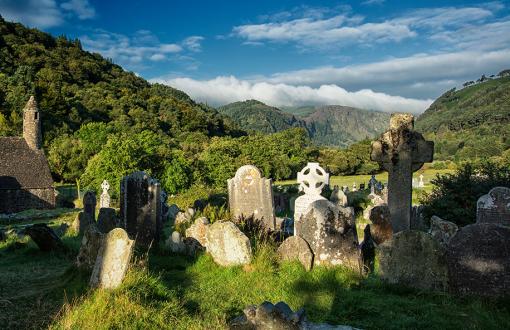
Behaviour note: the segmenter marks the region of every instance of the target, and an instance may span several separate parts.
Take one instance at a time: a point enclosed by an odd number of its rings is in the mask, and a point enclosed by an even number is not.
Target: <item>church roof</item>
[[[47,160],[44,154],[43,150],[36,150],[30,149],[24,139],[20,137],[0,137],[0,189],[24,189],[48,188],[53,187],[53,180],[51,176]]]

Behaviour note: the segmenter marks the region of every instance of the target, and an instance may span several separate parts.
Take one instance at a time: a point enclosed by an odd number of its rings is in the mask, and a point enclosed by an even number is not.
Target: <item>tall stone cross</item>
[[[433,158],[434,144],[432,141],[426,141],[420,133],[414,131],[414,117],[410,114],[392,114],[390,121],[390,128],[386,132],[382,134],[378,140],[372,142],[371,160],[379,163],[388,173],[388,204],[390,211],[392,226],[395,233],[410,228],[412,200],[412,174],[423,166],[424,162],[432,162]]]
[[[107,180],[104,180],[101,185],[102,190],[102,194],[100,196],[100,208],[109,208],[110,206],[110,197],[108,191],[110,187],[110,186]]]

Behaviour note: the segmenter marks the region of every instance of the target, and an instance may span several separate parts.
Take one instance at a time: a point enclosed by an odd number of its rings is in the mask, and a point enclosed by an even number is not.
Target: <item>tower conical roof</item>
[[[24,108],[24,111],[38,111],[38,108],[37,103],[33,95],[32,95],[28,101]]]

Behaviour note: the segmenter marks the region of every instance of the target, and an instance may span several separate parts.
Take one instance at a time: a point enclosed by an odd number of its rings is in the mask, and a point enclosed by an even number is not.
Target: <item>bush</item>
[[[426,195],[419,200],[424,206],[424,213],[427,218],[436,215],[444,219],[455,223],[462,226],[476,222],[476,204],[479,197],[488,193],[491,188],[498,186],[503,186],[510,187],[510,166],[507,164],[501,166],[489,161],[485,161],[480,163],[465,163],[460,166],[454,174],[437,175],[432,181],[434,187],[431,193]]]

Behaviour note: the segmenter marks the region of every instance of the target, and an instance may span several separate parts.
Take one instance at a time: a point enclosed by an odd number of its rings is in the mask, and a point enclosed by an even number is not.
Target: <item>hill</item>
[[[448,91],[438,98],[416,121],[416,128],[436,143],[435,157],[439,160],[461,160],[491,157],[498,157],[502,155],[510,156],[510,96],[510,77],[502,77],[494,79],[490,79],[458,90],[454,89]]]
[[[235,102],[218,108],[219,112],[230,117],[241,127],[246,130],[253,130],[268,133],[276,132],[295,127],[305,128],[312,142],[317,145],[324,146],[334,146],[345,147],[353,143],[367,138],[371,138],[384,131],[388,124],[389,114],[380,112],[370,111],[350,107],[338,106],[307,106],[292,108],[283,108],[283,111],[275,107],[269,106],[256,100],[250,100],[242,102]]]
[[[218,108],[217,110],[221,113],[233,119],[241,127],[248,130],[253,130],[265,133],[273,133],[295,127],[306,127],[306,123],[295,116],[291,114],[284,112],[277,108],[269,106],[257,100],[249,100],[242,102],[235,102]]]

